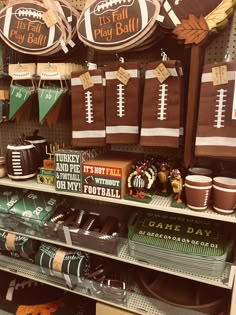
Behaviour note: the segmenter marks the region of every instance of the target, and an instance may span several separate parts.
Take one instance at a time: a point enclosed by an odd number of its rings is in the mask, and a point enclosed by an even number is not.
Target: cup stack
[[[190,209],[197,211],[205,211],[208,207],[210,200],[211,193],[212,187],[212,178],[208,176],[198,175],[188,175],[185,179],[185,189],[187,205]]]
[[[214,177],[213,180],[213,209],[217,212],[224,214],[230,214],[234,212],[236,204],[236,179],[224,177]]]

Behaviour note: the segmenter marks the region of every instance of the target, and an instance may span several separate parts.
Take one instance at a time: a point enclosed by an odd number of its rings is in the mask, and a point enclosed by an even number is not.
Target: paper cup
[[[188,175],[185,179],[185,190],[187,205],[190,209],[197,211],[203,211],[207,209],[209,204],[212,187],[212,178],[207,176],[197,175]]]
[[[232,178],[224,177],[216,177],[214,178],[213,179],[213,207],[215,211],[225,214],[229,214],[234,212],[236,204],[236,179]]]

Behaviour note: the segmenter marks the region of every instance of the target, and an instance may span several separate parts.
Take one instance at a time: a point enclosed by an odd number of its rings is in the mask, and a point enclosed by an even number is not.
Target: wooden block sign
[[[78,25],[78,35],[82,41],[102,47],[108,47],[114,50],[116,46],[123,45],[128,42],[136,38],[151,26],[154,24],[159,13],[160,6],[158,1],[142,0],[133,0],[117,1],[109,0],[107,1],[102,0],[98,1],[94,1],[81,15]]]
[[[3,40],[12,48],[22,52],[42,53],[51,49],[55,47],[56,43],[60,40],[61,36],[61,31],[58,25],[48,28],[43,19],[43,14],[47,12],[47,9],[39,2],[30,0],[32,1],[26,1],[13,3],[8,5],[0,11],[0,35]]]
[[[92,165],[83,164],[83,193],[88,194],[95,195],[119,199],[121,198],[122,174],[122,168],[114,167],[109,167],[96,165]]]
[[[103,149],[90,149],[88,150],[61,150],[55,153],[54,159],[55,163],[55,173],[56,181],[55,185],[57,190],[65,191],[80,192],[82,191],[82,163],[83,163],[98,156],[103,153]]]
[[[83,164],[82,168],[83,172],[83,193],[92,195],[96,195],[106,197],[117,199],[123,198],[126,193],[127,187],[127,178],[129,173],[132,168],[133,159],[134,157],[130,155],[124,156],[116,155],[118,156],[112,156],[108,155],[103,157],[99,157],[96,159],[91,160]]]

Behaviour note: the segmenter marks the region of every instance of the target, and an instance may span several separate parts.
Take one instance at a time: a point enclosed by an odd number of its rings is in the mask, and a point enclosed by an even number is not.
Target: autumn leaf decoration
[[[181,24],[177,25],[173,32],[177,37],[180,40],[184,40],[186,45],[193,44],[199,45],[201,43],[205,40],[209,33],[209,29],[205,19],[202,15],[198,19],[197,17],[193,15],[189,15],[189,19],[182,19]]]
[[[181,24],[177,25],[173,32],[179,40],[184,40],[186,45],[193,44],[199,45],[205,40],[210,33],[215,31],[216,29],[225,25],[228,20],[228,16],[232,11],[235,4],[236,6],[236,0],[222,0],[222,2],[210,13],[206,17],[200,16],[199,18],[193,15],[189,15],[189,18],[181,21]],[[210,1],[206,0],[204,1]]]

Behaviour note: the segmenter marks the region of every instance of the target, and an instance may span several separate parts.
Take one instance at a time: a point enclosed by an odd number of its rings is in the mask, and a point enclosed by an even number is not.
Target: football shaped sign
[[[187,18],[190,14],[198,17],[202,16],[206,16],[214,10],[223,0],[209,0],[203,1],[195,0],[165,0],[162,5],[160,15],[164,16],[163,22],[160,22],[160,25],[164,28],[169,30],[173,30],[178,24],[181,24],[181,20]]]
[[[84,10],[78,22],[77,28],[79,37],[86,45],[103,50],[108,50],[115,51],[113,50],[124,48],[133,44],[140,40],[143,37],[151,30],[155,23],[160,10],[160,4],[158,0],[150,1],[152,0],[124,0],[120,1],[108,0],[109,1],[101,0],[93,1],[92,5]]]
[[[0,36],[10,47],[23,53],[36,54],[42,54],[53,49],[59,45],[62,34],[61,30],[58,24],[56,24],[49,28],[46,25],[43,19],[43,14],[48,10],[39,2],[31,1],[21,3],[17,2],[15,4],[11,4],[7,6],[0,11]]]

